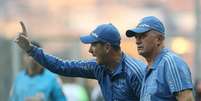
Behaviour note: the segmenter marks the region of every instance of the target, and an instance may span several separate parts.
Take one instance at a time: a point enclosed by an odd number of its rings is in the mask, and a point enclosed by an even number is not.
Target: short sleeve
[[[166,56],[165,67],[166,79],[170,90],[172,94],[176,92],[177,92],[187,89],[192,89],[193,85],[192,84],[191,73],[188,66],[180,57],[172,56]]]

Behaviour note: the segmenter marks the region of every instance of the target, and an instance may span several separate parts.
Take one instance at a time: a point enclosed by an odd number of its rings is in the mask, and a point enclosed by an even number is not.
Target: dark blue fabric
[[[109,72],[105,67],[104,65],[98,65],[95,60],[84,61],[78,60],[65,60],[65,61],[56,57],[43,52],[43,50],[39,48],[34,47],[31,52],[30,55],[43,66],[50,70],[51,71],[59,74],[62,75],[70,77],[80,77],[92,79],[96,79],[98,82],[101,88],[102,93],[106,101],[139,101],[140,92],[142,79],[143,79],[144,73],[146,67],[143,63],[132,58],[123,53],[122,52],[122,57],[121,62],[116,68],[113,72]]]

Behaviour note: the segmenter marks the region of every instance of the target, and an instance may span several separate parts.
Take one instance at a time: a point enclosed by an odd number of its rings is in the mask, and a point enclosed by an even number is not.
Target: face
[[[158,47],[158,46],[161,42],[159,39],[159,34],[155,31],[151,30],[151,31],[146,32],[139,35],[137,35],[135,36],[137,47],[138,53],[143,56],[145,57],[148,56],[154,52]]]
[[[96,57],[96,60],[97,64],[105,64],[105,62],[107,58],[106,59],[107,55],[107,50],[105,46],[105,44],[97,42],[93,42],[95,43],[92,43],[90,47],[89,52],[90,53],[95,57]]]
[[[43,69],[42,68],[32,57],[25,55],[24,54],[24,58],[23,56],[25,65],[29,70],[39,71]]]

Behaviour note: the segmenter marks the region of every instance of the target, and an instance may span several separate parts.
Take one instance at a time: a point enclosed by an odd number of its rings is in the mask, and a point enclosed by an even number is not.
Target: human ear
[[[160,35],[157,37],[157,46],[161,46],[160,45],[164,39],[164,37]]]
[[[106,43],[105,45],[106,53],[110,53],[109,52],[111,48],[111,44],[110,43]]]

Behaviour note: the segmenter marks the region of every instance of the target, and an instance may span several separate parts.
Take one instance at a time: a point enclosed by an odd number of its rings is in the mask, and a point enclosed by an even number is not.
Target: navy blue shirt
[[[122,52],[121,62],[116,68],[113,72],[109,72],[104,65],[98,65],[95,60],[84,61],[80,60],[67,60],[65,61],[60,59],[56,57],[43,52],[43,50],[39,48],[34,47],[29,54],[38,62],[46,68],[53,72],[64,76],[73,77],[80,77],[99,80],[98,81],[99,85],[100,85],[103,96],[106,101],[139,101],[141,86],[142,80],[144,76],[144,72],[146,67],[145,64],[132,58],[127,55],[123,53]]]
[[[152,69],[147,70],[144,78],[143,81],[142,85],[140,101],[177,101],[174,93],[179,92],[186,89],[192,89],[193,85],[192,83],[191,74],[187,64],[178,56],[174,53],[169,50],[170,49],[165,48],[163,49],[162,49],[160,53],[156,58],[151,68]]]

